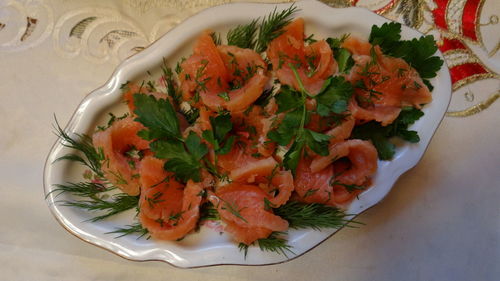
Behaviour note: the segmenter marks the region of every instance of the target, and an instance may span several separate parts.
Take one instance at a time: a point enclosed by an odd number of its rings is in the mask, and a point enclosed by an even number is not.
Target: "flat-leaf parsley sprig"
[[[428,87],[431,92],[433,88],[428,79],[435,77],[442,66],[444,62],[440,57],[433,55],[437,50],[437,46],[433,36],[431,35],[423,36],[418,39],[415,38],[411,40],[401,40],[401,23],[390,22],[392,23],[385,23],[381,26],[372,26],[371,32],[369,38],[369,42],[374,45],[379,45],[385,55],[402,58],[403,59],[418,72],[423,81]]]
[[[142,138],[153,141],[150,145],[151,150],[157,158],[163,159],[167,159],[164,166],[165,170],[173,172],[176,178],[186,183],[190,178],[197,182],[201,181],[201,172],[202,164],[200,160],[208,153],[208,148],[201,140],[199,136],[192,132],[184,139],[181,133],[179,122],[175,111],[171,103],[166,99],[157,99],[153,96],[138,94],[134,94],[134,104],[136,108],[134,112],[137,116],[135,120],[143,124],[146,128],[138,133]]]
[[[297,91],[288,86],[282,86],[280,90],[275,96],[278,107],[278,113],[286,113],[278,127],[269,132],[267,136],[272,140],[283,146],[289,145],[293,138],[295,137],[284,157],[283,161],[285,168],[294,172],[302,155],[303,147],[307,147],[319,155],[324,156],[328,155],[328,146],[331,136],[305,128],[305,125],[309,122],[310,114],[314,112],[307,110],[306,103],[307,99],[312,98],[316,99],[317,103],[317,107],[316,112],[322,116],[328,116],[332,114],[339,114],[346,111],[348,102],[353,90],[351,84],[342,77],[330,77],[325,83],[323,88],[318,95],[312,96],[304,87],[297,70],[293,64],[289,63],[289,66],[292,70],[301,90]]]

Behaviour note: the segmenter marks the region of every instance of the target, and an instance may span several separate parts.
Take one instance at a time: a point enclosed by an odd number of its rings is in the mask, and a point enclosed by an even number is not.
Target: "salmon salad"
[[[398,148],[393,139],[414,143],[419,141],[418,133],[408,128],[424,114],[422,108],[433,101],[431,80],[441,66],[432,36],[409,40],[400,39],[401,26],[395,22],[373,27],[369,38],[362,38],[349,34],[322,38],[308,32],[307,23],[303,18],[293,16],[295,10],[289,9],[287,14],[277,12],[248,24],[236,26],[228,32],[225,40],[214,30],[205,30],[193,38],[192,49],[181,60],[163,68],[163,75],[155,81],[127,82],[122,87],[122,99],[129,111],[121,117],[114,116],[106,126],[100,126],[89,138],[91,146],[95,149],[97,172],[88,177],[94,184],[117,188],[125,197],[135,198],[137,229],[157,240],[178,240],[198,231],[207,220],[218,220],[221,230],[243,247],[285,234],[291,228],[309,227],[316,229],[329,226],[327,217],[305,211],[311,209],[343,213],[356,198],[372,187],[380,161],[390,161]],[[266,37],[266,24],[273,28]],[[337,227],[343,226],[349,220],[343,220]]]

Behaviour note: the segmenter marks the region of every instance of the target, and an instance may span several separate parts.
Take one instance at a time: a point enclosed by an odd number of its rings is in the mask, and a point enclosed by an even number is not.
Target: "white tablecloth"
[[[56,138],[53,132],[54,113],[61,124],[66,124],[74,110],[85,95],[105,82],[121,59],[134,52],[130,46],[144,46],[197,10],[225,1],[150,1],[142,0],[114,1],[0,1],[0,123],[0,280],[304,280],[498,280],[500,274],[500,104],[498,100],[481,112],[467,117],[445,117],[421,162],[399,179],[386,199],[360,216],[358,220],[366,224],[358,228],[345,228],[317,248],[290,262],[269,266],[223,266],[195,269],[178,269],[162,262],[132,262],[84,242],[65,231],[51,215],[44,200],[42,177],[45,158]],[[493,75],[500,72],[499,52],[494,52],[496,43],[500,42],[498,18],[500,6],[496,0],[483,3],[480,21],[483,25],[483,45],[466,43]],[[462,86],[453,95],[452,111],[460,111],[498,95],[500,85],[497,74]],[[369,5],[368,1],[328,1],[338,5],[350,4]],[[99,23],[99,15],[113,20]],[[125,30],[129,32],[109,33],[110,30]],[[394,1],[373,1],[380,5]],[[95,15],[98,19],[81,22]]]

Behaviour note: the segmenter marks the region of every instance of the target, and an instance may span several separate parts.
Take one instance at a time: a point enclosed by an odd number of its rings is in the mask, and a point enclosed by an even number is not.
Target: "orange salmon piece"
[[[329,166],[317,172],[312,172],[310,168],[311,160],[310,158],[303,158],[299,163],[296,170],[296,174],[294,179],[295,191],[297,195],[296,200],[306,203],[315,203],[328,204],[334,196],[332,187],[330,184],[330,180],[334,177],[334,172],[332,166]]]
[[[147,87],[141,87],[134,83],[129,82],[126,87],[126,91],[123,94],[123,98],[127,105],[128,105],[129,111],[131,115],[134,115],[135,106],[134,103],[133,95],[136,94],[142,94],[151,95],[155,97],[157,99],[169,99],[170,101],[170,97],[164,93],[161,93],[156,91],[152,91]]]
[[[331,144],[329,148],[329,156],[318,156],[314,158],[310,165],[310,169],[313,173],[321,171],[330,165],[334,160],[346,157],[351,161],[351,168],[348,170],[335,177],[335,179],[344,184],[351,185],[361,185],[377,171],[377,161],[378,155],[376,150],[372,143],[368,141],[354,139],[338,143]]]
[[[257,150],[262,156],[267,157],[271,156],[276,148],[276,144],[270,140],[267,136],[268,132],[270,131],[273,124],[273,120],[274,116],[265,109],[259,106],[253,106],[251,111],[246,115],[244,116],[244,120],[247,126],[255,128],[255,132],[251,132],[250,136],[256,140]],[[274,110],[273,105],[267,107],[268,110]],[[251,134],[255,133],[255,135]]]
[[[140,191],[139,174],[139,168],[140,164],[139,159],[126,153],[134,149],[141,151],[149,148],[149,142],[137,136],[137,132],[145,128],[143,125],[133,120],[131,116],[120,120],[116,120],[111,126],[104,131],[100,131],[95,133],[92,138],[94,147],[103,151],[105,159],[102,164],[102,169],[106,179],[126,193],[133,196],[138,195]]]
[[[183,100],[190,102],[196,106],[199,101],[193,100],[196,93],[202,93],[208,91],[218,93],[223,92],[227,85],[229,77],[224,63],[219,52],[208,31],[204,31],[200,36],[195,44],[193,54],[181,64],[182,71],[179,76]]]
[[[142,160],[141,171],[141,190],[139,218],[143,227],[145,227],[153,238],[163,240],[175,240],[183,237],[193,230],[196,226],[199,216],[199,208],[202,198],[200,194],[203,190],[202,183],[195,183],[190,180],[185,187],[174,179],[172,173],[168,172],[163,169],[164,161],[153,157],[146,157]]]
[[[230,111],[233,113],[241,113],[261,95],[266,85],[269,78],[266,74],[267,65],[259,54],[249,49],[244,49],[233,46],[216,46],[208,32],[205,32],[199,37],[194,49],[193,55],[181,64],[182,70],[179,76],[184,100],[191,102],[194,106],[199,107],[199,101],[194,100],[197,93],[201,102],[212,110],[217,111],[222,108]]]
[[[253,146],[247,136],[239,135],[230,152],[226,154],[218,156],[218,166],[223,170],[229,173],[229,178],[234,181],[252,183],[260,179],[270,176],[275,168],[278,164],[272,156],[265,157],[261,155],[256,155],[257,151],[257,148]]]
[[[223,221],[227,223],[226,231],[230,232],[237,241],[249,244],[260,238],[264,238],[274,231],[285,231],[288,227],[288,222],[280,217],[273,214],[270,210],[266,210],[264,199],[269,199],[268,195],[261,189],[254,185],[233,183],[220,188],[215,194],[209,195],[209,200],[217,209]]]
[[[336,61],[334,60],[332,51],[328,44],[325,40],[318,41],[308,46],[304,45],[304,19],[298,18],[284,28],[284,32],[270,43],[266,52],[268,57],[271,61],[274,70],[281,83],[292,86],[296,89],[300,91],[300,86],[290,65],[291,64],[295,67],[304,87],[310,94],[314,95],[318,94],[322,87],[325,80],[336,72],[338,67]]]
[[[355,85],[355,97],[356,101],[353,106],[352,114],[357,119],[367,121],[374,120],[380,122],[385,126],[393,122],[397,117],[402,106],[412,106],[418,108],[422,105],[432,101],[431,93],[420,77],[417,71],[400,58],[396,58],[383,55],[379,46],[372,46],[370,43],[351,37],[345,40],[342,46],[352,52],[355,63],[350,73],[346,78]]]

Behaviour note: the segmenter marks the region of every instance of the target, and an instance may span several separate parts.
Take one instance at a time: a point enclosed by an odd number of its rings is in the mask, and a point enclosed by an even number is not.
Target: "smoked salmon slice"
[[[164,99],[170,99],[170,97],[164,93],[159,92],[153,90],[148,87],[144,86],[141,87],[134,83],[133,83],[128,82],[126,86],[126,90],[123,94],[123,98],[127,105],[129,109],[130,115],[134,115],[135,106],[134,101],[134,97],[133,99],[134,94],[142,94],[151,95],[155,97],[157,99],[163,98]]]
[[[182,70],[180,74],[181,89],[183,94],[183,99],[197,106],[199,98],[201,102],[212,110],[217,111],[222,108],[230,111],[234,113],[239,113],[243,111],[261,95],[270,77],[266,76],[267,65],[259,54],[252,50],[239,48],[234,46],[216,46],[208,32],[204,32],[198,39],[194,49],[193,55],[181,64]]]
[[[201,183],[195,183],[189,179],[185,187],[175,180],[172,173],[168,172],[163,169],[164,161],[150,156],[142,159],[141,172],[141,190],[139,218],[143,226],[147,229],[153,238],[164,240],[174,240],[182,238],[196,227],[199,217],[199,207],[201,203],[203,187]]]
[[[314,224],[312,217],[336,209],[307,204],[322,204],[344,209],[364,190],[372,185],[378,166],[378,153],[375,146],[395,135],[407,141],[418,141],[418,135],[406,129],[423,114],[419,109],[433,100],[426,80],[422,80],[414,66],[427,78],[434,77],[439,62],[437,57],[427,56],[435,47],[430,48],[430,36],[418,40],[393,42],[394,36],[387,38],[384,30],[399,30],[398,23],[372,29],[371,42],[381,42],[380,46],[351,36],[315,41],[305,37],[303,18],[289,20],[296,7],[291,7],[281,13],[275,11],[266,18],[231,29],[226,38],[229,45],[221,45],[212,31],[203,31],[195,41],[191,55],[177,63],[175,74],[166,68],[157,91],[154,80],[145,84],[127,83],[122,89],[130,114],[112,120],[108,126],[93,135],[92,142],[100,156],[104,156],[101,166],[106,185],[111,184],[139,200],[137,211],[140,223],[154,239],[177,240],[194,231],[201,221],[217,220],[217,232],[223,227],[235,241],[248,245],[257,241],[262,249],[283,249],[283,240],[275,240],[277,233],[288,229],[290,223],[299,228],[296,218],[301,215]],[[402,44],[399,52],[427,47],[428,51],[417,56],[403,55],[406,60],[382,54],[387,43]],[[402,126],[391,132],[397,123],[383,129],[379,125],[354,127],[373,120],[386,127],[393,122],[399,117]],[[144,129],[153,140],[147,141],[137,135]],[[256,47],[260,53],[233,45]],[[407,107],[414,108],[406,116],[399,114]],[[88,165],[95,174],[101,175],[100,171]],[[335,56],[343,66],[340,73]],[[420,60],[430,65],[421,69]],[[294,202],[305,208],[295,210]],[[358,136],[372,140],[351,139]]]
[[[294,180],[295,188],[297,195],[296,200],[306,203],[315,203],[328,204],[334,195],[332,187],[330,183],[334,175],[333,167],[329,166],[317,172],[313,173],[310,168],[311,158],[304,158],[299,162]]]
[[[244,116],[245,129],[250,133],[250,137],[256,140],[254,145],[257,146],[257,152],[261,154],[262,156],[267,157],[271,156],[275,150],[276,144],[270,140],[267,136],[273,125],[274,115],[276,111],[274,102],[273,98],[272,101],[264,109],[260,106],[253,106],[250,112]]]
[[[240,135],[229,153],[218,156],[218,165],[221,169],[229,174],[229,178],[234,181],[252,183],[271,175],[273,171],[278,165],[275,159],[271,156],[265,157],[259,154],[257,148],[252,145],[247,136]]]
[[[314,160],[307,158],[303,158],[299,164],[296,172],[295,181],[295,189],[296,195],[294,199],[301,202],[308,203],[317,203],[344,208],[371,182],[365,178],[362,184],[352,187],[349,191],[347,188],[349,184],[344,183],[345,181],[342,176],[349,171],[351,165],[346,164],[346,161],[339,160],[329,164],[324,168],[318,171],[312,171],[311,164]]]
[[[346,157],[349,159],[352,165],[350,169],[335,177],[335,180],[337,180],[344,184],[351,185],[361,185],[376,172],[378,155],[376,149],[371,142],[362,140],[353,139],[338,143],[331,144],[329,148],[329,156],[318,156],[314,158],[310,165],[311,172],[318,172],[326,168],[334,161],[341,158]]]
[[[269,199],[268,195],[261,189],[254,185],[233,183],[220,188],[215,194],[209,195],[208,199],[217,209],[223,221],[227,223],[226,231],[234,235],[233,237],[239,242],[249,244],[260,238],[264,238],[274,231],[285,231],[288,227],[288,222],[280,217],[273,214],[271,210],[266,207],[265,199]]]
[[[271,62],[276,75],[281,83],[292,86],[296,89],[300,90],[299,82],[296,78],[291,65],[295,68],[305,89],[312,95],[318,94],[322,88],[325,80],[336,72],[338,67],[336,62],[333,57],[333,53],[327,42],[323,40],[318,41],[310,45],[306,46],[304,42],[304,21],[301,17],[284,27],[284,32],[270,43],[266,52]]]
[[[350,72],[346,77],[355,87],[355,101],[351,102],[351,112],[356,119],[367,121],[374,120],[380,122],[385,126],[393,122],[398,117],[401,106],[412,106],[418,108],[422,105],[432,101],[431,93],[418,74],[418,72],[402,59],[386,56],[381,51],[379,46],[373,46],[369,43],[353,37],[350,37],[343,42],[342,46],[352,52],[355,63]]]
[[[102,149],[105,159],[102,164],[102,169],[107,180],[119,188],[124,192],[130,195],[138,195],[140,191],[139,176],[140,156],[137,154],[141,151],[149,149],[149,142],[137,136],[137,132],[145,128],[143,125],[133,120],[131,116],[120,120],[116,120],[111,126],[104,131],[96,132],[93,136],[93,145],[98,149]]]

